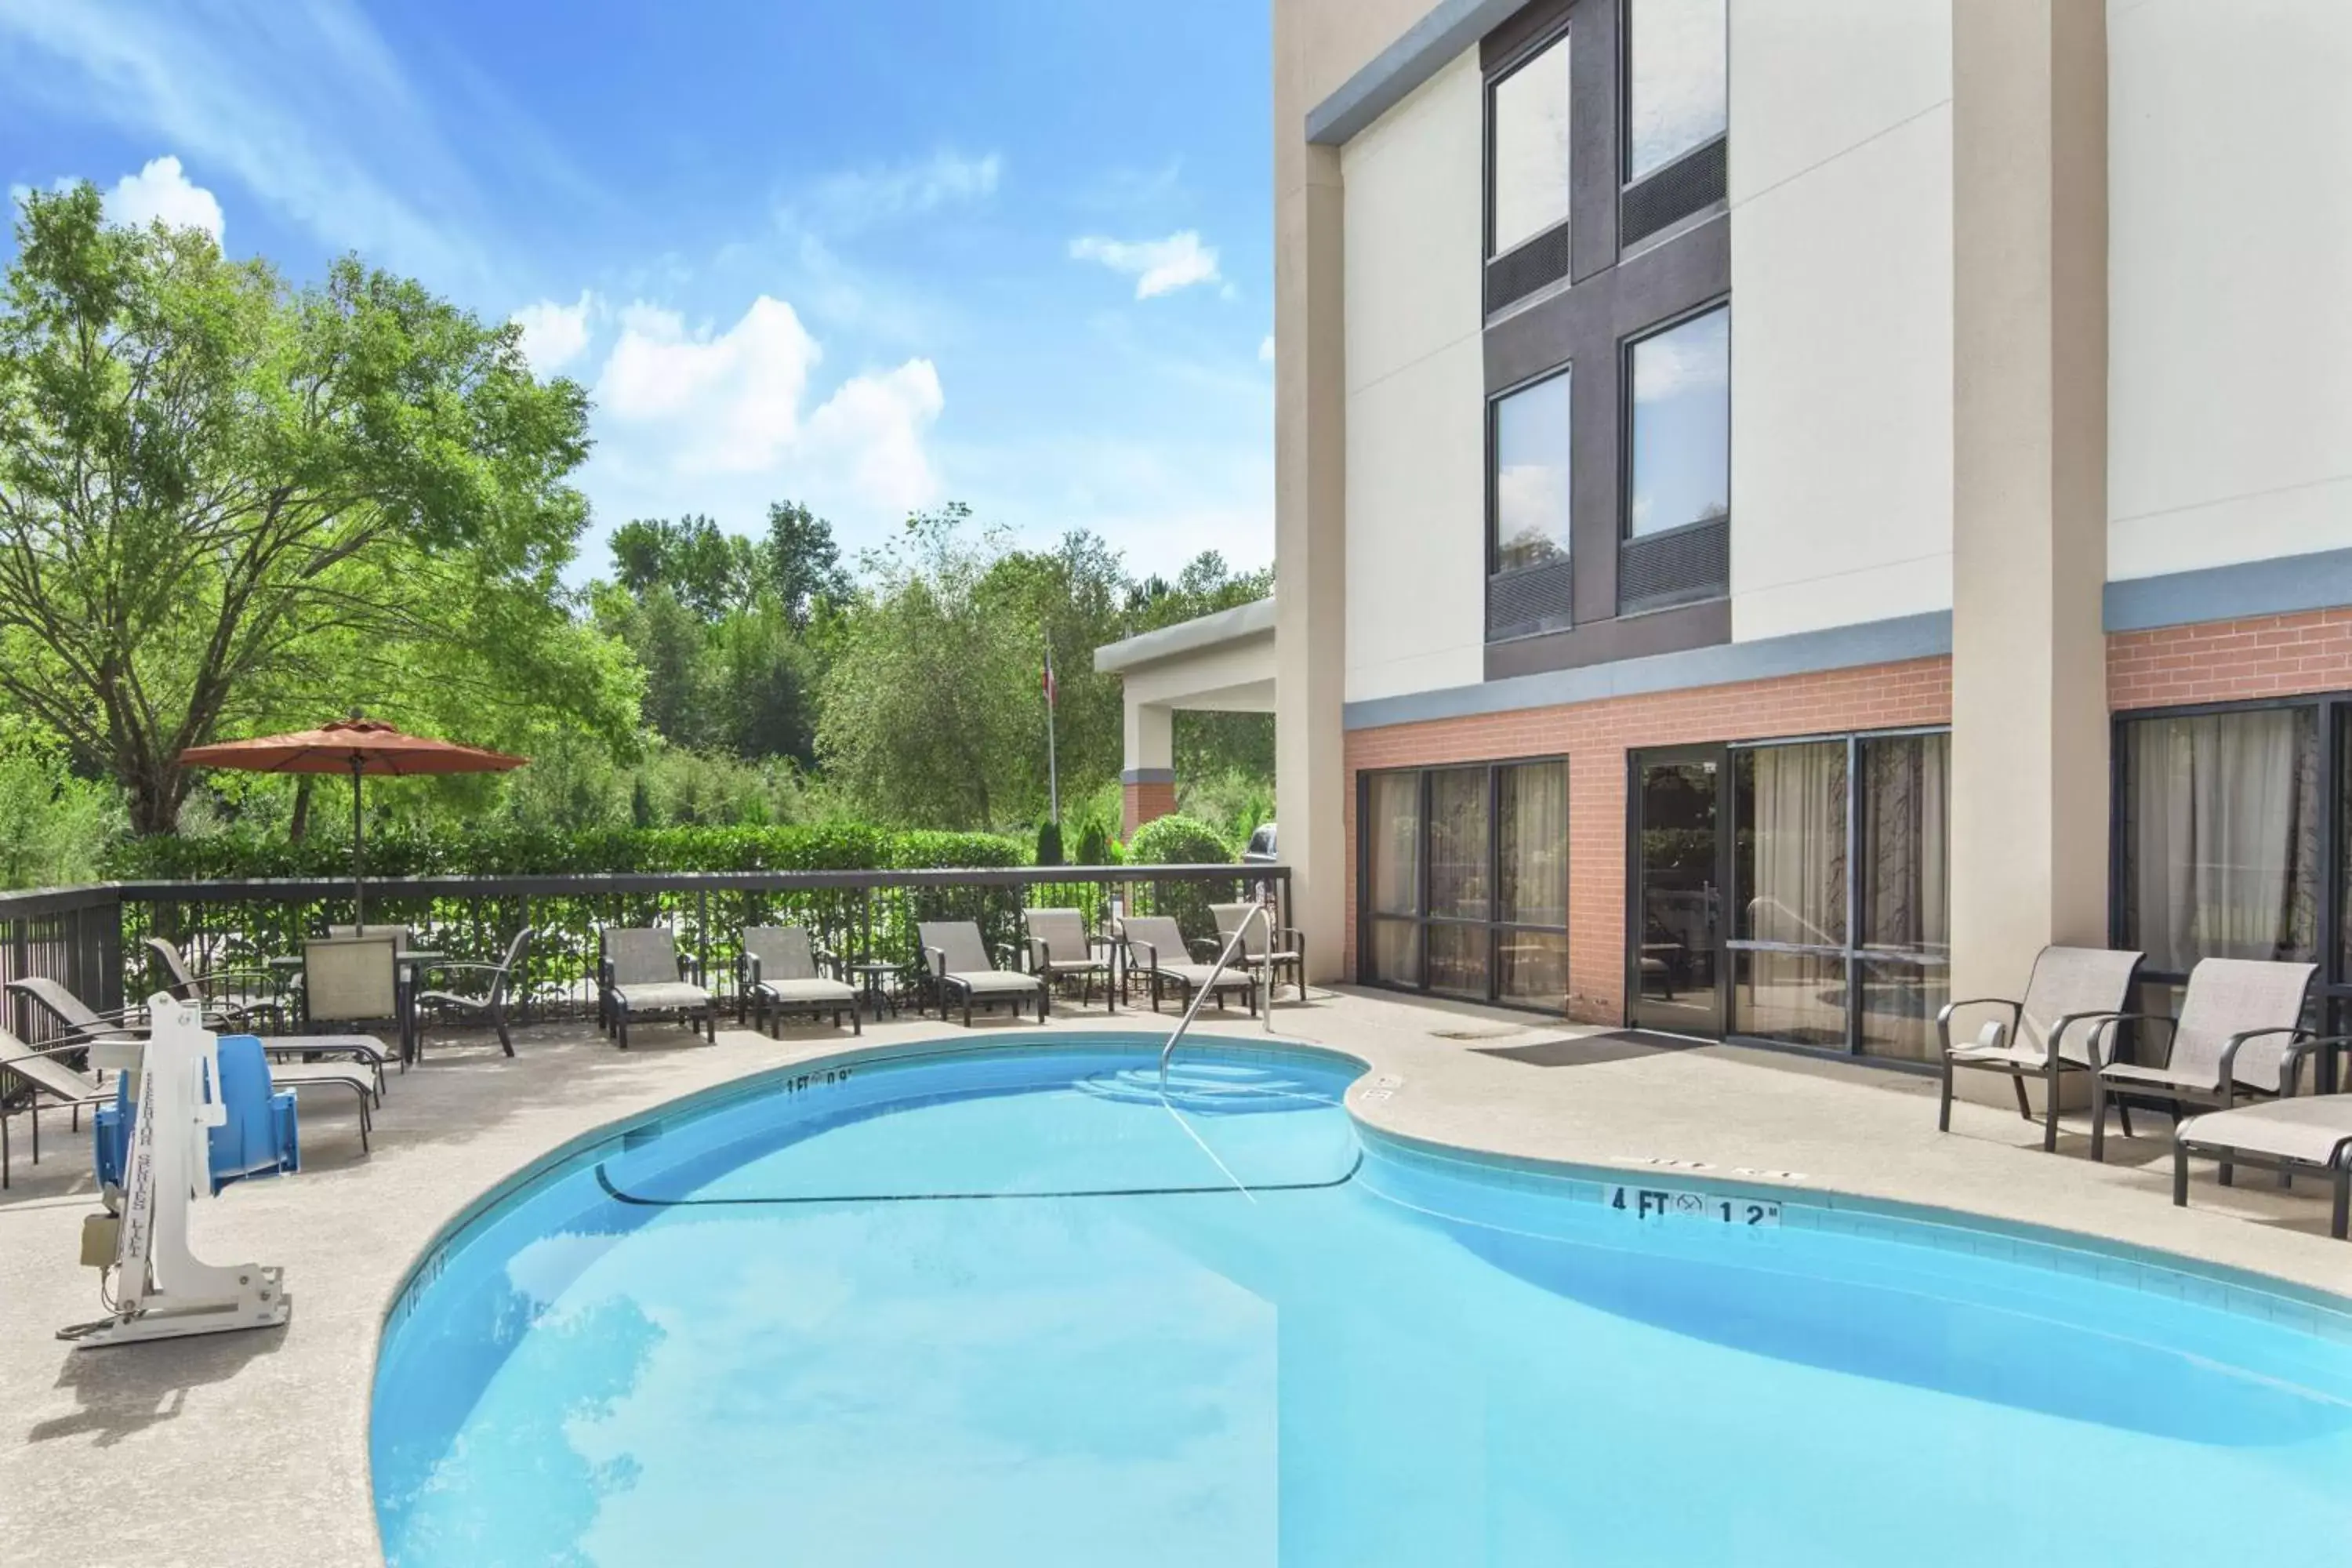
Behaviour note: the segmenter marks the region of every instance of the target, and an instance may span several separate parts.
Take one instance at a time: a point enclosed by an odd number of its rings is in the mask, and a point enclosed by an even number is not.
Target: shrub
[[[1089,818],[1084,825],[1079,835],[1077,852],[1077,863],[1087,866],[1100,866],[1111,863],[1108,837],[1101,822]]]
[[[1213,827],[1189,816],[1173,813],[1140,826],[1129,840],[1128,853],[1130,863],[1145,865],[1180,865],[1232,863],[1237,853]]]
[[[1057,824],[1048,821],[1041,826],[1038,831],[1034,864],[1041,867],[1051,867],[1064,865],[1064,858],[1061,829]]]

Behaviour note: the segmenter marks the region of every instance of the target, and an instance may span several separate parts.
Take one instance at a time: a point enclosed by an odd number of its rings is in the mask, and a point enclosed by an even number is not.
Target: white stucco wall
[[[2110,357],[2109,577],[2130,578],[2352,545],[2352,216],[2346,156],[2352,142],[2352,5],[2331,0],[2140,0],[2109,5]]]
[[[1475,683],[1484,679],[1484,544],[1481,149],[1482,85],[1474,47],[1342,148],[1345,214],[1347,593],[1345,700],[1352,701]]]
[[[1948,0],[1782,0],[1730,7],[1730,154],[1733,419],[1731,571],[1734,639],[1745,640],[1937,610],[1951,606],[1952,428],[1951,22]]]

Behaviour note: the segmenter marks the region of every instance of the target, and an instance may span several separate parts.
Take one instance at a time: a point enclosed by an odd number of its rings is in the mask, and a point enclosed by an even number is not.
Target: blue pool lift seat
[[[299,1150],[295,1092],[274,1089],[260,1038],[250,1035],[226,1035],[216,1042],[220,1083],[213,1092],[225,1108],[225,1121],[208,1131],[208,1166],[213,1194],[236,1180],[299,1171]],[[131,1090],[138,1074],[123,1072],[118,1079],[116,1104],[97,1110],[93,1125],[97,1174],[102,1186],[119,1188],[123,1184],[131,1130],[135,1119],[135,1100]]]

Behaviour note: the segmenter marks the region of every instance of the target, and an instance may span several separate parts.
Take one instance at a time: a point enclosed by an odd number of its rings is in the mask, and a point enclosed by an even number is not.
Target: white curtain
[[[1759,747],[1750,752],[1748,882],[1740,891],[1746,902],[1746,936],[1755,941],[1841,946],[1845,943],[1846,747],[1841,742]]]
[[[1370,788],[1370,900],[1373,910],[1405,914],[1418,913],[1420,822],[1419,817],[1420,773],[1375,773]]]
[[[1558,763],[1518,764],[1500,770],[1499,856],[1501,881],[1499,920],[1534,925],[1567,925],[1567,764]]]
[[[2146,952],[2150,969],[2184,973],[2200,956],[2307,961],[2315,954],[2317,738],[2315,710],[2306,708],[2252,710],[2137,721],[2126,728],[2128,770],[2126,908],[2132,942]]]
[[[1942,954],[1948,951],[1948,735],[1937,734],[1866,739],[1863,743],[1868,833],[1864,875],[1867,892],[1864,944]]]

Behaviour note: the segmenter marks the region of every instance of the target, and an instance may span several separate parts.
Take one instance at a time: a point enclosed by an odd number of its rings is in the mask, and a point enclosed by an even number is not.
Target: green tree
[[[706,622],[748,607],[761,589],[765,574],[760,550],[748,540],[722,530],[709,517],[695,514],[676,521],[633,520],[615,530],[609,542],[620,585],[640,598],[656,586],[666,587],[679,603]]]
[[[262,261],[230,262],[202,231],[108,227],[94,186],[25,197],[0,307],[0,689],[65,746],[79,769],[121,782],[135,832],[170,831],[191,784],[179,752],[244,727],[320,720],[319,671],[353,669],[348,683],[399,689],[436,711],[471,701],[521,727],[556,713],[617,737],[625,731],[626,670],[585,644],[563,606],[560,578],[587,513],[567,479],[587,453],[585,394],[572,382],[534,380],[511,326],[490,327],[407,281],[340,259],[320,286],[295,291]]]
[[[992,534],[974,542],[963,535],[970,510],[952,502],[940,512],[910,517],[898,542],[865,557],[872,588],[844,623],[840,644],[826,675],[817,734],[819,756],[835,782],[876,821],[921,826],[980,830],[1033,816],[1043,797],[1044,739],[1035,676],[1041,657],[1030,627],[992,610],[982,585],[1004,542]]]
[[[845,605],[851,597],[852,584],[841,563],[830,523],[799,502],[786,501],[770,505],[762,551],[767,581],[796,630],[805,630],[826,605]]]

